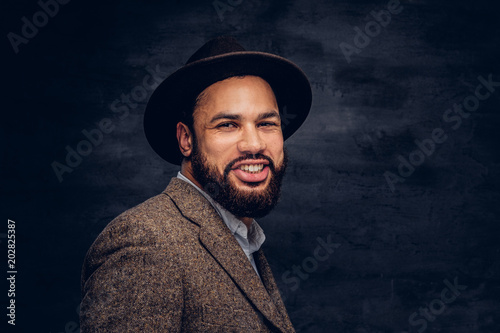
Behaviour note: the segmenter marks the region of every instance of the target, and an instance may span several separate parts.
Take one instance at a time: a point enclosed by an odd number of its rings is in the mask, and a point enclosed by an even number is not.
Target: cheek
[[[268,144],[268,150],[274,160],[276,164],[281,164],[284,158],[284,143],[282,139],[282,137],[276,139],[269,143]]]
[[[210,164],[217,167],[217,170],[222,174],[227,165],[238,156],[234,156],[236,148],[236,145],[228,142],[227,140],[220,140],[218,141],[213,141],[209,144],[205,145],[205,153]]]
[[[284,160],[284,151],[282,148],[279,154],[279,156],[275,161],[275,166],[278,167],[276,166],[281,166],[283,164]]]

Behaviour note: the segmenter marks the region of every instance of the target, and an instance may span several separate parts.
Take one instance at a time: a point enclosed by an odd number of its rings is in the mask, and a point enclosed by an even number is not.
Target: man
[[[181,165],[181,171],[172,179],[164,192],[125,212],[112,221],[98,237],[87,253],[82,272],[81,332],[294,332],[268,264],[260,247],[266,237],[254,218],[266,215],[277,203],[287,160],[283,141],[296,131],[306,118],[311,104],[311,90],[308,80],[300,69],[288,60],[271,54],[246,51],[232,37],[220,37],[206,43],[188,61],[186,65],[167,78],[155,91],[147,105],[144,122],[146,136],[153,149],[168,162]]]

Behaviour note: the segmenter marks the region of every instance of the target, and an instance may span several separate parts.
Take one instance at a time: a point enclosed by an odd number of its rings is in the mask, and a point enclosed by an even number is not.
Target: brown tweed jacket
[[[116,218],[103,230],[87,253],[82,270],[82,301],[80,310],[81,332],[290,332],[294,331],[279,293],[270,268],[261,250],[253,254],[262,279],[262,283],[240,246],[211,204],[191,185],[174,177],[164,192],[125,212]]]

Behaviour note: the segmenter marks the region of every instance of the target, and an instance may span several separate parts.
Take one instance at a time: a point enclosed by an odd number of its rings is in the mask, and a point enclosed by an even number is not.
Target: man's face
[[[193,115],[196,137],[193,143],[191,162],[193,176],[215,200],[238,217],[260,217],[266,215],[276,204],[279,198],[281,183],[286,167],[287,156],[284,149],[280,118],[276,99],[271,88],[264,79],[254,76],[234,77],[215,83],[203,91],[200,102]]]

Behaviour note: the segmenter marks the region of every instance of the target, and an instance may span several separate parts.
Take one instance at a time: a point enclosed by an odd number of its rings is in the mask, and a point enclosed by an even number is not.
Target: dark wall
[[[7,219],[16,221],[16,327],[9,326],[9,332],[77,332],[80,267],[87,248],[106,224],[121,212],[162,191],[178,170],[155,155],[142,133],[142,115],[150,92],[143,80],[152,70],[158,80],[179,68],[198,47],[216,35],[233,34],[247,49],[275,53],[293,60],[308,74],[313,88],[313,106],[308,120],[287,143],[292,159],[286,178],[281,203],[269,216],[260,220],[268,238],[264,247],[283,294],[291,318],[298,332],[499,332],[500,287],[499,168],[500,47],[499,6],[496,1],[402,1],[398,7],[390,1],[219,1],[234,4],[219,16],[212,1],[72,1],[59,7],[46,24],[38,14],[39,32],[22,30],[24,16],[29,22],[41,8],[35,1],[9,1],[3,6],[4,86],[2,133],[2,253],[6,253]],[[380,26],[370,22],[389,6],[393,14],[379,16]],[[87,155],[67,159],[68,151],[79,149]],[[85,147],[86,133],[93,133],[95,144]],[[328,250],[314,251],[329,242]],[[8,299],[3,284],[2,303]],[[124,103],[131,92],[137,98]],[[372,37],[360,35],[367,28]]]

